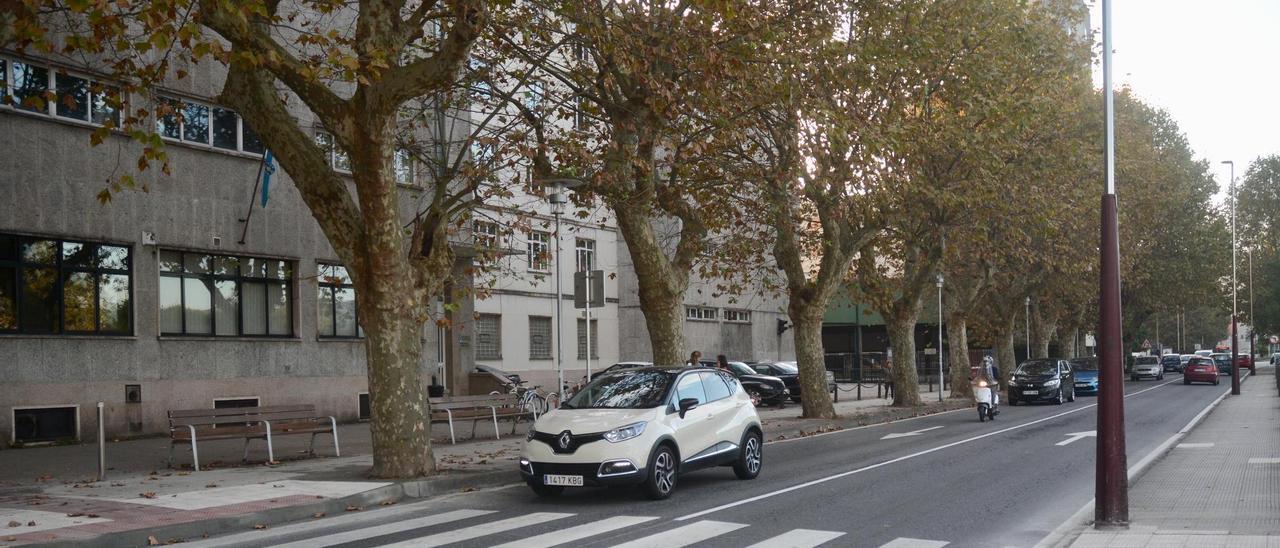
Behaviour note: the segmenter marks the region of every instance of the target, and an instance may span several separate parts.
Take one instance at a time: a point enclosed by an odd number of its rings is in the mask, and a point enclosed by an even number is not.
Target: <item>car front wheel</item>
[[[1074,387],[1073,387],[1068,396],[1067,401],[1072,402],[1076,401],[1076,395]]]
[[[654,501],[668,498],[672,493],[676,484],[678,468],[677,458],[670,446],[664,444],[657,447],[651,457],[649,464],[649,472],[643,487],[646,496]]]
[[[754,430],[749,430],[744,436],[740,451],[740,455],[733,468],[736,475],[739,479],[747,480],[756,478],[762,467],[762,442],[760,433]]]

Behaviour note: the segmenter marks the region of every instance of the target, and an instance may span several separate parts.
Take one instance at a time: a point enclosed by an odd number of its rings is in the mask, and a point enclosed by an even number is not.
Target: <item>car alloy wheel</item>
[[[1072,402],[1076,401],[1076,395],[1074,387],[1071,390],[1067,399],[1067,401]]]
[[[674,489],[676,483],[678,467],[674,453],[668,445],[660,445],[655,451],[649,466],[649,476],[644,486],[645,493],[650,499],[659,500],[669,497]]]
[[[1056,405],[1060,405],[1064,403],[1064,389],[1059,388],[1057,392],[1056,397],[1054,402]]]
[[[748,480],[757,477],[762,467],[762,443],[760,434],[754,430],[749,430],[744,436],[739,458],[734,465],[735,475],[740,479]]]

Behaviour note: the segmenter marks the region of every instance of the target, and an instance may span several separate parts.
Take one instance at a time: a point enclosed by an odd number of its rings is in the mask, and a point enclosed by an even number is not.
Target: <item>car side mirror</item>
[[[679,400],[679,415],[681,419],[685,418],[686,413],[691,410],[696,408],[698,405],[698,400],[695,398],[684,398]]]

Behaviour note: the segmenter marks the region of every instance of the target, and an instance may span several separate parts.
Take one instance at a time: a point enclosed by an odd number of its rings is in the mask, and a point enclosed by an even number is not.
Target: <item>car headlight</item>
[[[1060,379],[1052,379],[1045,382],[1044,385],[1045,388],[1054,388],[1060,385]]]
[[[603,435],[604,439],[612,443],[616,443],[631,439],[639,436],[645,431],[646,422],[637,422],[608,431]]]
[[[527,431],[526,440],[531,442],[534,438],[536,434],[536,430],[534,428],[530,428],[528,432]]]

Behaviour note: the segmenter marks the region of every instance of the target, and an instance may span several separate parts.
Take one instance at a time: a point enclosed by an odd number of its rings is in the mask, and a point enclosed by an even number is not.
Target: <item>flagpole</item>
[[[257,196],[259,186],[261,183],[262,172],[266,161],[265,151],[259,164],[253,191],[251,195],[246,216],[238,220],[243,224],[242,235],[237,243],[244,246],[247,233],[247,229],[252,215],[254,198]]]

